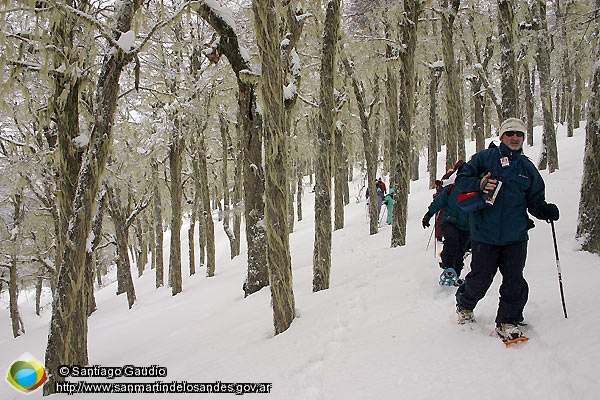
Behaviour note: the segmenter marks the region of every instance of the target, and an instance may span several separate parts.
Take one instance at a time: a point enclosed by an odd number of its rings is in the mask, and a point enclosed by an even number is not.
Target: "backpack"
[[[377,189],[381,189],[381,193],[384,194],[386,193],[386,186],[384,182],[383,181],[377,180],[376,183],[376,187]]]
[[[443,190],[445,186],[450,185],[448,195],[450,195],[454,189],[455,185],[454,180],[449,184],[449,180],[453,177],[456,178],[457,172],[464,163],[464,160],[458,160],[453,169],[448,170],[441,178],[435,180],[436,191],[433,195],[433,199]],[[443,207],[438,213],[435,222],[435,236],[438,241],[442,241],[443,235],[442,236],[441,222],[445,213]]]

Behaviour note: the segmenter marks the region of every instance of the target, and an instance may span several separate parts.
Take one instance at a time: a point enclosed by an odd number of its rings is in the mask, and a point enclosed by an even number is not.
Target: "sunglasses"
[[[524,137],[524,132],[516,131],[508,131],[504,132],[504,134],[509,137],[511,137],[515,135],[518,137]]]

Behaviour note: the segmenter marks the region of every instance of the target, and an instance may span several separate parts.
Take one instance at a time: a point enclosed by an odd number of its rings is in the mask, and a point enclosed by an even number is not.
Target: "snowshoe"
[[[439,284],[443,286],[454,286],[458,278],[458,276],[456,272],[453,268],[446,268],[442,273],[440,276]]]
[[[529,339],[523,333],[517,324],[506,323],[502,323],[497,325],[495,331],[498,336],[504,342],[506,346],[519,342],[523,341],[527,341]]]

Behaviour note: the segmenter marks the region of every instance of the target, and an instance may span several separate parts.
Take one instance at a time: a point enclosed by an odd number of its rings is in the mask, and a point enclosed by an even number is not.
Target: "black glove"
[[[424,216],[422,220],[422,225],[424,229],[430,226],[430,224],[429,222],[432,216],[428,211]]]
[[[559,218],[559,210],[557,206],[555,204],[551,203],[545,203],[540,206],[539,209],[542,215],[542,219],[548,221],[557,221]]]

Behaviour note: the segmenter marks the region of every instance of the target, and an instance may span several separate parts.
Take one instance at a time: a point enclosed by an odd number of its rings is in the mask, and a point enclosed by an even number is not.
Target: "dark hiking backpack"
[[[453,169],[448,170],[440,179],[435,180],[436,191],[433,195],[433,199],[444,189],[443,182],[451,177],[455,173],[456,173],[465,162],[462,160],[458,160],[455,165]],[[435,220],[435,236],[438,241],[442,241],[443,235],[442,236],[441,222],[443,218],[444,212],[443,207],[438,213]],[[456,184],[452,183],[448,194],[452,193]]]

